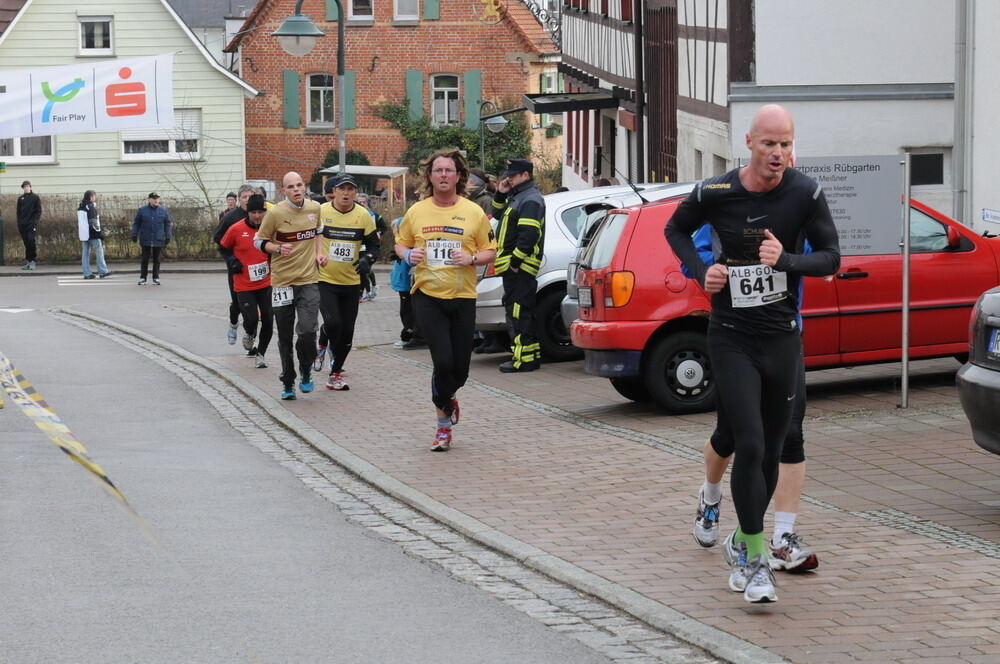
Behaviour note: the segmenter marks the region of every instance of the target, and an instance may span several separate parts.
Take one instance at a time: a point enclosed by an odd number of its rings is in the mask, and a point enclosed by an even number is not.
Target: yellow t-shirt
[[[491,226],[481,207],[467,199],[460,199],[450,207],[438,207],[432,196],[412,205],[404,216],[397,238],[397,243],[408,247],[424,247],[426,252],[425,260],[413,268],[414,280],[413,292],[419,290],[429,296],[445,299],[466,298],[476,299],[476,267],[453,265],[449,258],[451,249],[461,249],[468,253],[491,249],[495,249],[496,245]]]
[[[343,213],[336,209],[332,203],[326,202],[320,206],[320,233],[323,253],[328,257],[327,263],[319,268],[319,281],[340,285],[360,285],[360,279],[355,266],[361,252],[364,237],[376,231],[373,217],[363,206],[356,204],[348,213]]]
[[[277,204],[266,212],[256,236],[280,244],[288,243],[293,246],[289,256],[271,255],[272,286],[277,287],[301,285],[318,282],[318,266],[316,260],[316,237],[319,225],[319,203],[306,199],[302,208],[296,208],[286,200]]]

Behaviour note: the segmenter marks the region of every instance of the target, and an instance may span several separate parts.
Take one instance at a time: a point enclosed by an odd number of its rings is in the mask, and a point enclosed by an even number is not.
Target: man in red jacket
[[[254,353],[256,368],[267,367],[264,357],[273,333],[273,316],[271,300],[272,295],[269,256],[254,246],[253,240],[266,211],[263,196],[251,195],[246,203],[247,218],[232,224],[222,237],[220,245],[232,252],[232,257],[227,263],[233,276],[233,283],[243,320],[244,332],[243,344],[249,353]]]

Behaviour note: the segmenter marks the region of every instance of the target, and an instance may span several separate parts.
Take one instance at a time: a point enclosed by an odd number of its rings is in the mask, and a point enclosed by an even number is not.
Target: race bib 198
[[[249,265],[247,269],[249,278],[251,282],[255,282],[260,281],[267,277],[269,273],[269,263],[266,261],[260,263]]]
[[[453,240],[436,239],[426,241],[426,261],[429,266],[441,267],[442,266],[455,266],[454,262],[451,258],[451,251],[461,249],[461,241]]]
[[[747,308],[761,306],[785,299],[787,295],[787,274],[762,264],[755,265],[728,266],[729,284],[732,304],[733,308]]]
[[[349,263],[354,262],[356,245],[354,242],[334,241],[330,241],[328,255],[330,260],[338,262],[344,262]]]
[[[272,307],[286,306],[293,303],[293,290],[291,286],[287,286],[283,287],[274,287],[272,290]]]

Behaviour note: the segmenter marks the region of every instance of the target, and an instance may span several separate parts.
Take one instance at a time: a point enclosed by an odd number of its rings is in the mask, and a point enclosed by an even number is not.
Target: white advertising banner
[[[67,66],[5,71],[0,71],[0,139],[73,133],[153,128],[172,128],[174,124],[172,81],[173,55],[168,54],[150,57],[81,63]]]

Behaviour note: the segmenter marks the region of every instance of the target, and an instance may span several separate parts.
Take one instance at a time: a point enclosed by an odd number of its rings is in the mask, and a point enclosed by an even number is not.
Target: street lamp
[[[315,45],[317,39],[325,34],[313,22],[308,16],[301,14],[302,0],[297,0],[293,16],[288,17],[272,35],[278,38],[279,43],[285,52],[295,57],[301,57],[309,53]],[[339,117],[338,126],[339,148],[339,168],[341,173],[346,172],[346,112],[345,99],[346,95],[345,84],[345,15],[342,0],[334,0],[337,6],[338,12],[337,72],[339,95]]]
[[[503,131],[509,121],[502,115],[492,115],[484,120],[484,111],[489,107],[492,109],[490,114],[496,114],[499,110],[494,102],[486,100],[481,102],[479,111],[480,121],[480,168],[486,171],[485,158],[485,140],[484,127],[492,133],[499,133]]]

